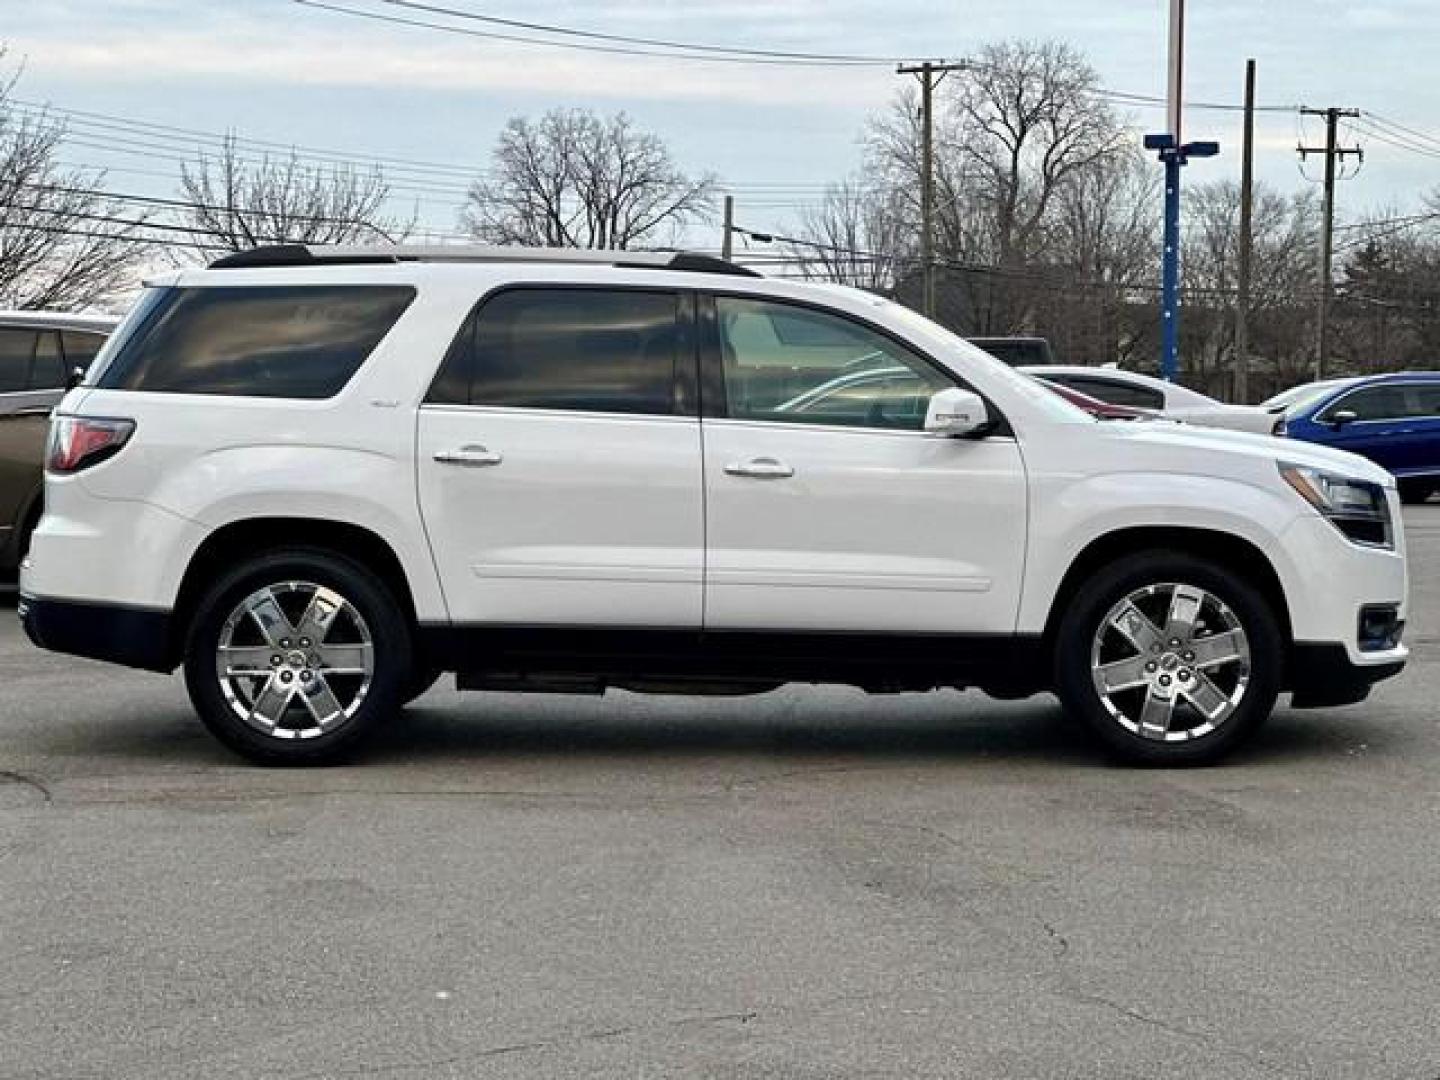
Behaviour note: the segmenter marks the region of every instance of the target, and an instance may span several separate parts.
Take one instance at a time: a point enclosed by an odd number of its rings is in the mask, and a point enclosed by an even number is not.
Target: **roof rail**
[[[466,245],[320,245],[286,244],[257,247],[221,257],[208,265],[213,269],[404,263],[409,262],[526,263],[609,265],[621,268],[647,268],[756,277],[760,274],[722,258],[683,251],[632,251],[601,249],[573,249]]]

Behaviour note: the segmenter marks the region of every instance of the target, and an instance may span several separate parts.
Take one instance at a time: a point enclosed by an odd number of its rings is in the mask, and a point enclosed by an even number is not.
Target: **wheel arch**
[[[1094,539],[1076,555],[1062,578],[1051,602],[1043,633],[1047,654],[1052,650],[1061,619],[1084,582],[1099,569],[1128,555],[1155,550],[1174,552],[1208,559],[1235,571],[1260,591],[1271,604],[1285,642],[1287,658],[1294,639],[1289,606],[1281,579],[1274,564],[1261,548],[1246,538],[1227,532],[1190,526],[1133,526],[1113,530]]]
[[[377,575],[395,597],[412,628],[418,623],[415,599],[404,566],[393,547],[380,535],[362,526],[345,522],[296,517],[266,517],[237,520],[215,530],[197,547],[183,574],[172,613],[169,649],[172,661],[178,662],[192,617],[207,587],[226,566],[236,560],[279,548],[314,547],[359,563]]]

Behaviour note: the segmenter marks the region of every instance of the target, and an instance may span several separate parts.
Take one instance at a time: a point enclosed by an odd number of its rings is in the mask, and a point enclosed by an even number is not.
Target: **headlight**
[[[1295,491],[1333,524],[1352,542],[1368,546],[1393,548],[1394,542],[1388,502],[1383,488],[1375,483],[1329,473],[1306,466],[1280,463],[1279,467],[1282,477]]]

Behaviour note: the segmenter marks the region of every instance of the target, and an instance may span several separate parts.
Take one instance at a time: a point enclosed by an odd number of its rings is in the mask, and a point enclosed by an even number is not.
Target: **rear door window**
[[[1411,415],[1419,418],[1440,418],[1440,383],[1412,384]]]
[[[304,399],[328,399],[342,389],[412,301],[415,291],[409,286],[308,286],[179,288],[167,291],[101,374],[96,385],[106,389]]]
[[[37,336],[37,344],[29,379],[29,389],[34,390],[60,390],[65,388],[66,381],[64,364],[61,352],[59,334],[54,331],[42,331]]]
[[[67,371],[75,369],[88,370],[94,358],[106,341],[106,335],[83,331],[65,331],[61,332],[61,339]]]
[[[36,344],[36,332],[28,329],[10,328],[0,328],[0,393],[22,392],[28,388],[30,367]]]
[[[677,365],[680,355],[679,296],[668,291],[559,288],[516,288],[489,297],[467,321],[451,349],[427,399],[434,403],[594,412],[667,415],[677,413]]]

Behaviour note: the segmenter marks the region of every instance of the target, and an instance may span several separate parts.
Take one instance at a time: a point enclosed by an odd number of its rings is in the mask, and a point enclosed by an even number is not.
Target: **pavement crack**
[[[53,796],[47,784],[39,778],[15,770],[0,770],[0,781],[9,781],[29,788],[40,794],[44,802],[48,804],[53,802]]]
[[[746,1024],[758,1017],[758,1011],[749,1011],[698,1015],[589,1031],[543,1039],[503,1044],[442,1057],[360,1065],[347,1069],[290,1074],[290,1080],[312,1080],[340,1076],[377,1076],[417,1071],[429,1073],[438,1068],[512,1055],[553,1049],[565,1046],[617,1038],[648,1030],[697,1025],[735,1022]]]
[[[1062,992],[1073,1000],[1100,1006],[1133,1021],[1157,1028],[1175,1036],[1199,1043],[1245,1061],[1272,1075],[1285,1075],[1262,1059],[1239,1048],[1229,1041],[1210,1032],[1187,1028],[1146,1014],[1108,998],[1071,989],[1067,989]]]

